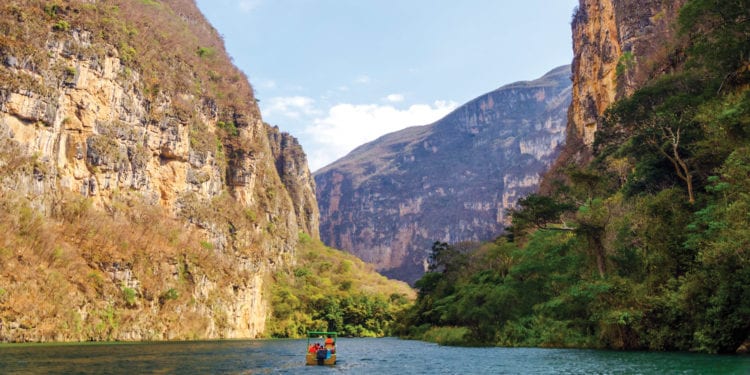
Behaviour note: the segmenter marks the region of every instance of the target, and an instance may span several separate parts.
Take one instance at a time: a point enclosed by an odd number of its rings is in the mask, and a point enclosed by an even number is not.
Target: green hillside
[[[266,334],[271,337],[303,337],[307,331],[336,331],[345,336],[380,336],[391,334],[396,317],[405,309],[413,304],[415,293],[406,283],[388,279],[374,271],[373,267],[350,254],[324,246],[320,241],[311,239],[305,235],[301,235],[296,266],[288,271],[275,273],[272,291],[273,313],[268,322]]]
[[[402,320],[401,334],[451,344],[566,347],[598,347],[622,349],[684,350],[719,353],[747,351],[750,334],[750,94],[750,30],[748,1],[725,1],[691,0],[681,10],[677,40],[670,40],[672,70],[656,76],[630,96],[614,104],[607,112],[605,126],[597,131],[593,161],[585,166],[566,166],[565,177],[548,196],[533,195],[521,200],[508,235],[469,251],[438,243],[433,250],[433,270],[416,283],[420,290],[416,306]]]

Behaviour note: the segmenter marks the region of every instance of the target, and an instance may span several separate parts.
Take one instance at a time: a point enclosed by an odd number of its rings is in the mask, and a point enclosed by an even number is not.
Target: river
[[[265,340],[88,344],[29,344],[0,346],[0,373],[5,374],[299,374],[323,374],[340,373],[365,374],[662,374],[750,374],[750,356],[722,356],[686,353],[628,352],[589,350],[523,348],[469,348],[443,347],[429,343],[391,338],[371,339],[353,339],[341,338],[337,341],[338,363],[335,367],[304,366],[305,340]]]

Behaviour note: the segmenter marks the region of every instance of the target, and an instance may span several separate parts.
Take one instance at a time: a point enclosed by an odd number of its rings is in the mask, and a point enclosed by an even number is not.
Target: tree
[[[685,184],[689,201],[692,205],[695,201],[694,179],[697,169],[693,154],[697,143],[704,138],[704,130],[695,120],[696,109],[706,98],[706,82],[700,77],[691,73],[683,73],[664,76],[637,91],[631,96],[616,103],[605,114],[604,129],[597,142],[600,146],[620,143],[619,152],[635,159],[644,159],[644,153],[655,152],[670,163],[677,177]],[[630,142],[624,141],[622,137],[630,137]]]
[[[468,243],[461,243],[454,245],[450,245],[444,242],[437,241],[432,244],[431,252],[428,259],[428,272],[438,272],[446,274],[451,278],[457,277],[457,273],[465,266],[467,260],[466,255],[471,249]]]
[[[720,175],[713,177],[707,189],[714,199],[707,207],[695,213],[693,223],[688,227],[691,231],[686,245],[698,254],[697,258],[698,266],[688,273],[682,298],[694,300],[702,307],[696,314],[696,329],[694,346],[703,351],[712,352],[732,352],[750,336],[750,283],[750,228],[750,218],[747,214],[750,210],[750,149],[744,147],[738,149],[729,156],[720,171]]]
[[[561,223],[561,215],[565,212],[573,210],[573,205],[566,203],[561,203],[551,197],[533,194],[518,200],[519,209],[509,210],[512,217],[512,222],[514,229],[522,231],[533,227],[539,229],[573,230]],[[558,225],[552,227],[552,224],[562,224],[562,226]]]
[[[750,77],[750,16],[750,0],[719,1],[715,0],[691,0],[686,3],[680,11],[679,24],[681,33],[688,36],[690,40],[689,57],[688,62],[691,67],[701,69],[718,82],[718,91],[722,90],[731,82],[735,87],[747,82]]]
[[[695,171],[692,165],[692,161],[681,150],[685,125],[684,117],[685,113],[678,114],[670,113],[658,113],[643,124],[643,138],[647,144],[657,151],[671,163],[674,167],[676,175],[686,184],[688,195],[688,200],[690,204],[694,204],[695,200],[693,184],[693,179]]]
[[[449,249],[449,245],[445,242],[435,241],[431,247],[431,251],[428,258],[428,272],[439,272],[439,267],[444,265],[442,262],[444,255]]]
[[[587,250],[592,253],[596,263],[597,270],[601,278],[604,278],[606,271],[606,251],[603,244],[603,238],[606,226],[609,222],[611,216],[608,204],[600,199],[593,199],[581,206],[576,216],[577,228],[576,226],[575,233],[587,240]]]

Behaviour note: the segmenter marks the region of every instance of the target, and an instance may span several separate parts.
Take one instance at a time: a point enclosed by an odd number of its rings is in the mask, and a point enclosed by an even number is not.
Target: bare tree
[[[645,141],[667,159],[671,162],[677,175],[686,185],[690,205],[695,203],[693,188],[693,177],[695,171],[691,168],[689,158],[681,152],[680,147],[684,130],[684,123],[685,113],[681,113],[677,114],[673,113],[661,113],[650,118],[646,124]]]

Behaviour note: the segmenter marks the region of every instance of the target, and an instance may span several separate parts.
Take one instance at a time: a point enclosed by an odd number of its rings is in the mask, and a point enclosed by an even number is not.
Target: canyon
[[[320,231],[322,240],[330,246],[348,251],[373,265],[385,275],[412,283],[424,272],[432,242],[487,241],[500,234],[509,222],[507,210],[512,209],[519,198],[536,190],[541,176],[556,158],[564,143],[567,109],[570,102],[570,66],[561,66],[538,79],[510,84],[472,100],[433,124],[408,128],[382,137],[356,149],[346,156],[315,173],[317,196],[321,214]]]

